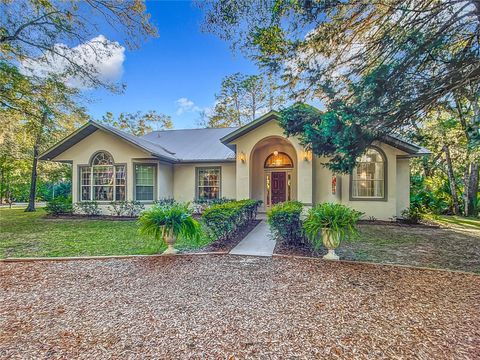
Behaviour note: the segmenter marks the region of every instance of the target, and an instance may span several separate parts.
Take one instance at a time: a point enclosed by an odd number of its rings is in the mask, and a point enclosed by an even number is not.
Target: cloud
[[[93,80],[83,76],[74,70],[74,64],[75,64],[87,69],[93,78],[105,83],[113,83],[119,80],[123,74],[123,64],[125,60],[125,48],[117,42],[108,40],[105,36],[100,35],[86,42],[71,48],[64,44],[55,44],[53,52],[47,52],[41,58],[24,60],[21,65],[22,72],[29,75],[44,77],[54,74],[63,76],[67,85],[82,89],[92,88],[93,84]],[[69,60],[74,61],[73,65]]]
[[[181,115],[188,112],[200,112],[206,109],[202,109],[201,107],[195,105],[195,103],[191,100],[185,97],[182,97],[175,101],[176,106],[177,108],[176,113],[177,115]]]

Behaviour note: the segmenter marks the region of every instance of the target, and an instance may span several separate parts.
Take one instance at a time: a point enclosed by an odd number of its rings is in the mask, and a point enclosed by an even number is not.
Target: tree
[[[120,91],[123,87],[101,76],[97,64],[100,60],[112,56],[113,52],[121,48],[120,43],[110,41],[98,33],[100,27],[107,26],[119,31],[123,36],[123,42],[131,48],[135,48],[144,38],[156,35],[156,30],[149,22],[149,16],[144,3],[139,0],[118,1],[114,0],[87,0],[83,2],[47,0],[20,0],[16,1],[0,0],[0,11],[2,18],[0,29],[0,109],[7,111],[18,111],[27,125],[33,139],[33,154],[30,199],[27,211],[34,211],[35,207],[38,155],[49,129],[56,128],[56,116],[78,107],[74,103],[75,91],[72,87],[103,87],[112,91]]]
[[[335,172],[349,172],[355,164],[355,160],[370,143],[422,119],[428,111],[446,100],[450,101],[469,84],[478,84],[480,77],[479,45],[480,31],[480,2],[472,0],[436,0],[432,1],[394,0],[375,2],[363,0],[341,1],[291,1],[287,0],[255,2],[238,0],[234,1],[211,1],[203,6],[206,12],[204,28],[231,42],[235,48],[240,48],[261,66],[280,74],[286,86],[290,88],[296,102],[316,99],[324,102],[327,111],[316,112],[304,107],[297,106],[282,114],[287,134],[300,136],[304,145],[312,148],[317,155],[332,157],[328,165]],[[319,139],[325,140],[324,146],[315,142]],[[474,96],[476,104],[479,96],[478,91]]]
[[[151,110],[145,113],[139,111],[135,113],[120,113],[116,119],[112,112],[107,112],[102,119],[103,122],[113,126],[137,136],[142,136],[154,130],[170,129],[173,128],[171,117],[164,114],[160,114],[153,110]]]
[[[225,77],[222,81],[220,93],[216,97],[216,103],[208,122],[208,127],[218,127],[241,126],[247,122],[255,120],[257,116],[283,104],[283,97],[279,95],[272,76],[250,75],[236,73]]]

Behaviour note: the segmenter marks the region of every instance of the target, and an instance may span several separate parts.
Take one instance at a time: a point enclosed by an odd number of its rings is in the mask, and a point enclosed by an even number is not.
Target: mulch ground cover
[[[141,359],[145,358],[282,359],[306,358],[383,359],[480,359],[480,279],[478,275],[385,266],[330,262],[312,259],[278,258],[261,258],[221,255],[207,255],[106,260],[0,263],[0,358],[74,358],[95,359],[102,358]]]

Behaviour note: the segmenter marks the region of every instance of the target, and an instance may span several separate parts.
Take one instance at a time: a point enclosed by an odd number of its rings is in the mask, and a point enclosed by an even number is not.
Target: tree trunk
[[[479,163],[471,163],[467,165],[464,177],[464,196],[465,216],[474,216],[478,213],[477,204],[477,197],[479,182]]]
[[[454,175],[453,168],[450,155],[450,151],[448,146],[444,144],[442,148],[445,154],[446,160],[447,169],[447,173],[449,181],[450,189],[452,200],[452,210],[454,215],[459,215],[460,213],[459,205],[459,201],[457,193],[457,188]]]
[[[36,186],[37,180],[37,172],[39,149],[41,144],[43,129],[47,119],[47,114],[48,113],[44,112],[36,136],[34,144],[33,153],[33,157],[31,177],[31,182],[29,196],[29,202],[25,212],[31,212],[35,211]]]

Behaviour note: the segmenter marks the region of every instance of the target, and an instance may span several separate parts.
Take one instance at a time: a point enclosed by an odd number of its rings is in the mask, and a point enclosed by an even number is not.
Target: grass
[[[79,219],[53,219],[45,218],[45,212],[42,208],[32,213],[26,213],[21,209],[0,209],[0,258],[15,257],[51,257],[74,256],[119,255],[142,254],[155,254],[160,253],[167,247],[162,243],[160,243],[152,238],[140,235],[135,221],[122,221]],[[179,240],[176,248],[181,249],[203,248],[212,241],[203,235],[199,243],[193,244]]]
[[[340,256],[345,259],[383,263],[393,263],[409,265],[469,271],[480,273],[480,222],[474,219],[443,216],[436,221],[443,226],[438,227],[372,224],[359,224],[359,235],[355,242],[342,242],[338,251]]]

